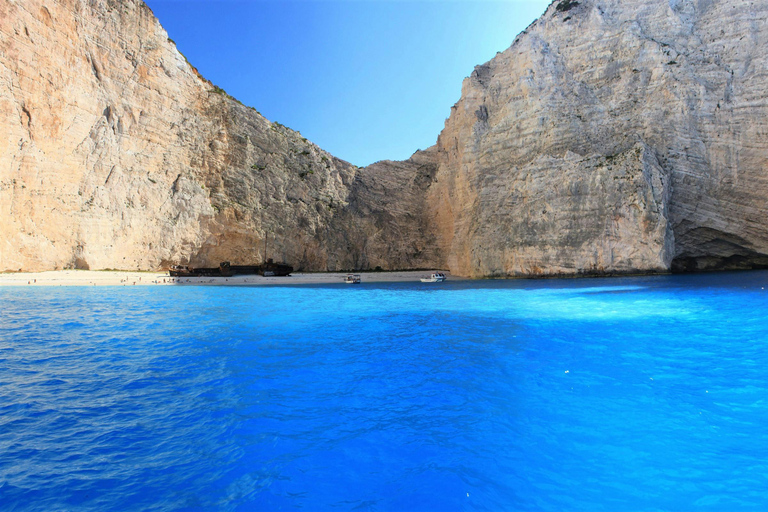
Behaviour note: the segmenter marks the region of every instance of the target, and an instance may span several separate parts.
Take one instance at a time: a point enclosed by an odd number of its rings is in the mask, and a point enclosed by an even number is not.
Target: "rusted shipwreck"
[[[287,264],[275,263],[271,258],[259,265],[231,265],[230,262],[223,262],[217,267],[194,267],[178,265],[172,266],[169,272],[171,277],[231,277],[235,275],[288,276],[293,272],[293,267]]]

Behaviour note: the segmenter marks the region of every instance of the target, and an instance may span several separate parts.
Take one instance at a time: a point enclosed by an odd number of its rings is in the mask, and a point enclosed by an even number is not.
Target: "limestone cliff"
[[[271,235],[270,256],[320,269],[327,258],[317,237],[332,216],[335,207],[344,205],[356,168],[324,152],[293,131],[263,118],[199,76],[175,47],[149,9],[141,1],[27,0],[0,3],[0,166],[0,269],[103,268],[158,268],[172,263],[217,264],[222,258],[240,262],[262,261],[265,236]]]
[[[766,136],[768,105],[768,34],[765,30],[768,3],[725,0],[578,0],[555,1],[507,50],[476,69],[463,85],[462,97],[454,107],[438,142],[439,168],[429,198],[439,224],[441,248],[452,271],[475,276],[640,271],[762,266],[768,263],[768,143]]]
[[[36,270],[69,267],[151,269],[176,263],[261,262],[267,236],[270,256],[304,270],[441,267],[468,276],[579,274],[759,266],[768,264],[768,187],[766,122],[768,74],[768,34],[762,29],[768,15],[768,0],[747,3],[734,0],[558,0],[507,49],[467,78],[436,145],[404,162],[383,161],[361,170],[328,154],[289,128],[270,122],[197,74],[176,48],[148,8],[139,0],[8,0],[0,4],[0,270]]]

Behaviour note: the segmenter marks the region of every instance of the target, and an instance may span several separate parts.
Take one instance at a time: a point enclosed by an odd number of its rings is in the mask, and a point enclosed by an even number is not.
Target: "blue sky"
[[[435,143],[452,106],[460,97],[462,80],[477,66],[510,46],[516,35],[546,10],[547,0],[470,1],[346,0],[249,0],[145,0],[185,56],[204,76],[247,105],[253,106],[271,121],[277,121],[296,130],[332,154],[361,166],[383,159],[400,160]]]

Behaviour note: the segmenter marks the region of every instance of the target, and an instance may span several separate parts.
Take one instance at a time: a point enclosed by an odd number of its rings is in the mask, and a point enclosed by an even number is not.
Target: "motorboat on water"
[[[361,276],[356,274],[348,274],[345,279],[344,282],[347,284],[360,284],[361,282]]]
[[[424,283],[442,282],[446,280],[447,278],[445,274],[441,272],[436,272],[431,274],[429,278],[421,278],[420,281]]]

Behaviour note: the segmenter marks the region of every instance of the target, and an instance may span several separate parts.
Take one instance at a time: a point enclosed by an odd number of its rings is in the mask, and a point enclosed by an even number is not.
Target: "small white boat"
[[[445,274],[441,272],[435,272],[428,278],[421,278],[420,281],[424,283],[442,282],[446,280],[447,278]]]
[[[361,277],[360,275],[352,274],[348,274],[346,277],[344,282],[348,284],[360,284],[361,282]]]

